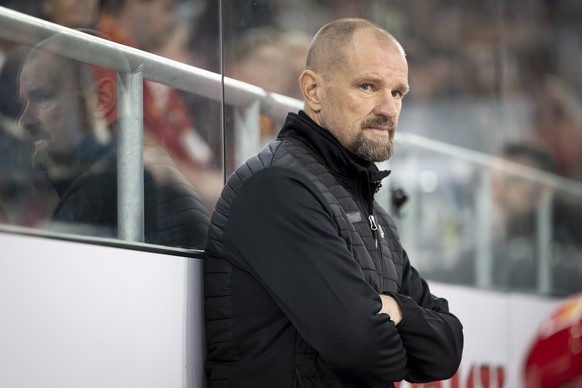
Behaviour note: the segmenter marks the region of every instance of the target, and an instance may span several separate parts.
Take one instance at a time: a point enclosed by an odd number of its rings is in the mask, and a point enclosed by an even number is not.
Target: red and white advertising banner
[[[398,388],[524,388],[523,370],[525,358],[543,321],[547,319],[562,301],[531,295],[480,290],[472,288],[431,283],[431,293],[448,300],[450,309],[461,321],[464,327],[465,342],[462,362],[458,372],[451,380],[424,384],[411,384],[407,382],[400,382]]]

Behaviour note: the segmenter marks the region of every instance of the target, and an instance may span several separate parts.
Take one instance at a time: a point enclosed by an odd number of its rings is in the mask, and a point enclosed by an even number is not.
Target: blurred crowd
[[[115,22],[129,27],[139,16],[143,18],[128,35],[139,36],[141,41],[130,42],[136,47],[215,72],[225,71],[225,75],[257,85],[269,91],[300,98],[295,81],[302,67],[310,39],[320,26],[335,18],[349,16],[366,17],[382,25],[404,42],[410,66],[411,92],[408,99],[409,104],[495,101],[516,107],[515,115],[526,118],[488,121],[496,128],[488,128],[489,140],[485,152],[494,153],[500,151],[508,136],[536,144],[548,150],[556,160],[560,175],[582,180],[582,158],[575,150],[582,146],[582,120],[579,107],[582,96],[582,82],[577,70],[582,60],[582,23],[582,3],[572,0],[532,0],[471,2],[453,1],[393,0],[389,1],[371,0],[355,1],[345,0],[221,0],[155,0],[129,1],[3,0],[2,5],[70,27],[102,30],[103,24],[110,33]],[[125,2],[142,11],[116,19],[102,16]],[[147,20],[146,11],[157,15]],[[6,54],[5,42],[1,51]]]
[[[311,38],[320,26],[338,17],[365,17],[387,28],[404,45],[409,63],[411,91],[407,96],[400,129],[502,157],[508,143],[534,148],[551,159],[553,172],[567,178],[582,182],[582,80],[578,70],[582,62],[582,2],[575,0],[460,1],[394,0],[118,0],[0,0],[0,5],[68,27],[82,30],[124,44],[255,85],[268,91],[301,99],[297,84]],[[233,169],[232,113],[228,109],[223,113],[218,103],[147,81],[144,85],[144,123],[146,150],[145,162],[155,178],[165,171],[156,167],[160,151],[200,194],[210,211],[223,182],[222,168]],[[0,222],[33,227],[50,215],[60,198],[44,174],[31,166],[31,145],[17,119],[22,109],[18,93],[18,75],[28,49],[0,38]],[[276,135],[279,126],[266,116],[261,118],[261,138],[267,142]],[[573,240],[580,242],[580,230],[575,230]]]

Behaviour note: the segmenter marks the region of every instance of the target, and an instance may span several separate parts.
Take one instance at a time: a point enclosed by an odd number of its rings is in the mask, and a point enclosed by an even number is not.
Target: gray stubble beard
[[[392,156],[393,150],[393,137],[396,127],[394,121],[385,117],[378,117],[365,120],[361,123],[361,130],[350,145],[349,150],[351,152],[362,159],[373,162],[381,162],[387,160]],[[378,141],[371,140],[366,137],[363,129],[376,127],[374,126],[386,127],[390,127],[390,134],[387,141],[380,140]]]
[[[350,152],[359,157],[365,160],[373,162],[381,162],[387,160],[392,156],[393,150],[393,137],[391,134],[387,142],[383,141],[378,141],[376,142],[367,138],[364,134],[364,132],[360,132],[352,142],[350,146]]]

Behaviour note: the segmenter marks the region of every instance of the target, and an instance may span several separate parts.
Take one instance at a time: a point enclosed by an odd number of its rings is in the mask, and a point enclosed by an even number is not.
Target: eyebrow
[[[382,79],[379,77],[374,76],[370,75],[363,75],[356,78],[356,79],[358,83],[366,82],[373,83],[379,83],[383,84],[384,83]]]
[[[379,77],[374,76],[370,75],[364,75],[362,76],[357,78],[357,82],[360,83],[367,82],[379,84],[385,84],[383,80]],[[407,94],[410,90],[410,86],[404,83],[398,83],[396,89],[401,90],[403,94]]]
[[[398,88],[403,91],[402,92],[403,94],[407,94],[410,90],[410,89],[409,85],[401,83],[401,84],[398,85]]]
[[[46,93],[53,94],[55,89],[42,85],[33,85],[27,89],[23,91],[24,90],[19,90],[18,97],[21,102],[25,102],[42,94],[48,94]]]

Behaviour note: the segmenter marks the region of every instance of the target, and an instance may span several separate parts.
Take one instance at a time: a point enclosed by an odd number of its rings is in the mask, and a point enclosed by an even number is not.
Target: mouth
[[[373,126],[371,127],[367,127],[363,129],[370,131],[371,131],[376,134],[378,134],[384,136],[393,136],[395,129],[392,127]]]
[[[394,121],[384,117],[376,117],[367,119],[362,122],[362,129],[366,130],[378,135],[383,136],[387,136],[392,137],[395,132],[396,126]]]
[[[30,142],[34,145],[35,150],[41,149],[47,147],[50,141],[50,136],[46,133],[42,131],[38,131],[34,132],[30,132],[29,137]]]
[[[44,149],[45,149],[48,147],[49,143],[49,139],[43,138],[39,138],[41,139],[38,139],[33,142],[35,150]]]

